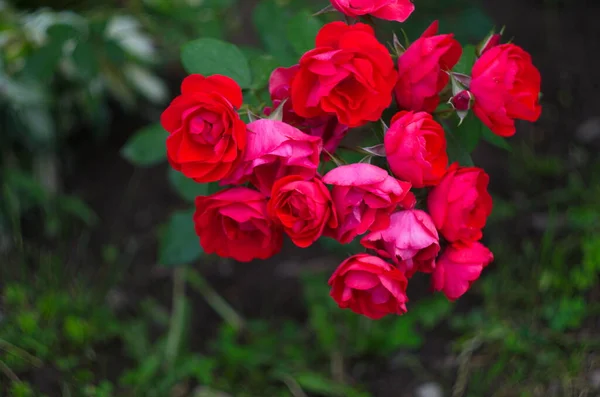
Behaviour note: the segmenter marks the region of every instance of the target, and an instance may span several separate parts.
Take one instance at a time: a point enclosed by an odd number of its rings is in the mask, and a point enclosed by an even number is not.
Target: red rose
[[[287,100],[283,107],[283,121],[294,126],[309,135],[320,137],[323,141],[323,147],[330,153],[334,153],[342,139],[348,131],[348,127],[339,123],[334,115],[325,115],[307,119],[299,116],[294,113],[290,96],[290,90],[292,81],[299,69],[299,65],[295,65],[289,68],[285,68],[281,67],[274,70],[271,75],[269,83],[269,89],[274,108],[277,108],[283,100]],[[268,115],[272,112],[272,108],[266,108],[264,113]]]
[[[541,107],[539,103],[539,97],[541,86],[541,77],[539,71],[532,63],[530,55],[519,47],[513,44],[502,44],[486,50],[473,66],[470,90],[475,98],[473,109],[476,116],[497,135],[507,137],[514,135],[515,131],[514,119],[521,119],[533,122],[537,120],[541,113]]]
[[[409,181],[415,188],[436,185],[443,176],[448,166],[448,158],[446,150],[446,142],[444,130],[440,124],[436,122],[430,114],[423,112],[416,113],[403,111],[396,114],[392,120],[392,124],[384,136],[384,143],[386,155],[391,169],[395,176],[402,180]]]
[[[267,215],[267,198],[259,192],[243,187],[237,187],[224,190],[209,196],[198,196],[195,201],[196,209],[194,216],[195,229],[200,239],[200,243],[206,253],[215,253],[222,257],[229,257],[239,261],[246,262],[256,259],[266,259],[279,252],[282,246],[282,232]]]
[[[411,0],[331,0],[331,3],[337,10],[350,17],[356,18],[368,14],[378,18],[391,21],[404,22],[411,14],[414,11],[415,7]]]
[[[493,261],[493,253],[479,242],[470,242],[468,243],[455,243],[447,247],[437,261],[436,267],[432,279],[432,286],[435,291],[442,291],[449,300],[455,300],[467,292],[473,282],[479,278],[483,268]]]
[[[407,311],[406,306],[407,301],[406,290],[408,281],[402,272],[392,265],[377,257],[362,253],[351,257],[340,264],[329,280],[329,284],[332,288],[330,294],[340,308],[348,308],[356,313],[364,315],[372,319],[379,319],[388,314],[396,314],[401,315]]]
[[[390,215],[406,197],[411,187],[410,183],[398,181],[381,168],[370,164],[358,163],[336,167],[323,177],[323,182],[333,185],[332,196],[339,222],[339,226],[334,233],[335,238],[343,244],[349,243],[358,235],[364,234],[368,230],[381,230],[389,227]]]
[[[300,61],[299,70],[292,82],[291,98],[294,112],[303,118],[311,118],[323,115],[336,115],[339,122],[350,127],[356,127],[379,119],[383,111],[391,104],[392,92],[397,76],[391,57],[386,47],[378,42],[372,28],[366,24],[358,23],[350,26],[342,22],[334,22],[326,25],[320,30],[316,38],[316,48],[303,55]]]
[[[482,230],[492,210],[492,199],[487,190],[489,177],[484,170],[474,167],[460,167],[455,163],[449,169],[447,173],[438,185],[432,189],[428,196],[428,208],[435,225],[445,238],[450,242],[461,241],[475,241],[482,238]]]
[[[196,74],[184,78],[181,87],[181,95],[175,98],[161,116],[161,124],[170,134],[167,140],[167,156],[172,167],[186,176],[200,183],[215,182],[228,175],[241,159],[246,145],[246,125],[239,117],[236,110],[242,103],[242,91],[235,81],[225,76],[217,75],[206,77]]]
[[[305,180],[301,177],[295,175],[291,175],[277,180],[273,186],[271,198],[268,204],[268,212],[272,219],[283,226],[284,230],[295,244],[302,248],[306,248],[316,241],[323,233],[325,229],[333,229],[337,227],[337,218],[333,206],[330,193],[326,186],[319,179]]]
[[[287,175],[293,174],[309,180],[316,174],[322,147],[321,138],[310,136],[283,122],[266,119],[261,119],[248,124],[248,138],[247,147],[243,160],[230,176],[223,180],[222,184],[241,184],[249,181],[268,197],[275,181]]]
[[[450,70],[456,65],[462,54],[461,44],[453,38],[453,34],[436,35],[438,28],[438,24],[436,20],[423,34],[420,38],[410,45],[406,51],[398,58],[398,80],[395,90],[396,101],[401,109],[417,111],[433,112],[439,104],[439,92],[449,83],[449,75],[445,72]]]
[[[375,250],[380,257],[391,258],[401,271],[405,272],[406,276],[410,277],[417,271],[429,273],[435,268],[435,259],[440,250],[439,238],[434,224],[429,215],[423,211],[413,209],[393,213],[389,227],[384,230],[370,233],[361,240],[361,244],[367,248]]]

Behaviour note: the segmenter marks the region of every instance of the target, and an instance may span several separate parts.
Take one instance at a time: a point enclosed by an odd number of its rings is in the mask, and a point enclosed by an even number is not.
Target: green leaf
[[[89,42],[79,42],[73,51],[72,55],[72,59],[77,70],[77,71],[83,78],[90,79],[97,75],[98,71],[98,63],[95,56],[94,50],[92,46]]]
[[[322,25],[321,21],[311,15],[311,13],[307,11],[303,11],[294,16],[287,25],[286,31],[289,42],[299,56],[315,47],[315,39],[318,32],[321,29]]]
[[[299,61],[287,37],[287,26],[292,16],[292,12],[290,9],[290,5],[276,0],[262,0],[254,9],[252,17],[254,26],[260,37],[262,42],[268,53],[274,56],[282,66],[291,66]]]
[[[181,198],[192,203],[193,203],[197,196],[206,195],[211,192],[211,184],[199,183],[187,177],[181,173],[171,168],[170,167],[168,174],[168,178],[172,186]]]
[[[463,47],[463,52],[461,57],[459,61],[456,65],[453,70],[458,73],[467,74],[465,75],[470,75],[473,66],[477,58],[476,55],[476,47],[473,45],[467,45]]]
[[[230,43],[211,38],[202,38],[190,42],[184,45],[181,52],[181,60],[186,71],[191,74],[201,74],[207,76],[215,74],[219,74],[227,76],[233,79],[243,88],[249,88],[252,82],[250,68],[247,59],[238,47]]]
[[[457,162],[463,166],[473,166],[474,164],[469,153],[463,146],[459,139],[455,135],[452,131],[446,130],[447,150],[450,163]]]
[[[267,54],[259,54],[253,56],[249,58],[249,63],[252,75],[252,88],[258,90],[263,88],[267,86],[272,72],[279,66],[279,62],[272,56]]]
[[[329,379],[318,373],[314,372],[306,372],[297,374],[294,378],[301,387],[308,392],[326,396],[354,397],[365,396],[365,394],[355,390],[351,387],[341,384]]]
[[[473,113],[474,112],[469,112],[461,124],[454,129],[455,136],[459,139],[463,147],[469,154],[476,148],[482,134],[482,128],[483,124],[481,122]]]
[[[168,135],[159,123],[148,126],[135,133],[133,137],[129,139],[125,145],[121,150],[121,155],[133,164],[140,167],[149,167],[163,162],[166,158],[166,152],[165,141]]]
[[[195,232],[193,220],[194,209],[174,212],[171,216],[166,226],[163,231],[159,244],[159,264],[166,266],[179,266],[189,264],[197,260],[203,252],[199,244],[199,239]]]
[[[486,126],[482,122],[481,124],[482,136],[485,141],[495,146],[508,151],[512,153],[512,148],[506,139],[495,134]]]

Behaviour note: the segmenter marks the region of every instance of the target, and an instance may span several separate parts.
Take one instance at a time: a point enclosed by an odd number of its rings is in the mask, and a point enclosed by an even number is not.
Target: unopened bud
[[[502,35],[504,31],[504,26],[499,33],[495,33],[494,31],[490,32],[486,38],[479,44],[477,48],[477,53],[479,57],[485,52],[490,49],[498,45],[499,45]]]
[[[471,93],[467,90],[463,90],[455,95],[450,99],[450,103],[456,111],[468,111],[471,107],[474,99]]]

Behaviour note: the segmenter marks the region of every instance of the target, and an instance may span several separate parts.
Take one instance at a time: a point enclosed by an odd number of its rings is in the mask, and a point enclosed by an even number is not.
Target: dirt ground
[[[554,1],[556,6],[548,7],[549,0],[481,0],[498,26],[507,25],[506,35],[530,52],[543,77],[543,100],[544,110],[541,120],[534,125],[522,124],[518,135],[532,136],[542,149],[563,154],[582,124],[600,117],[600,46],[600,2],[577,0]],[[118,151],[133,131],[144,123],[122,115],[115,120],[112,134],[103,149],[83,150],[78,173],[68,182],[71,192],[78,194],[92,206],[102,221],[92,236],[90,249],[98,255],[107,241],[132,254],[126,282],[121,285],[119,292],[125,298],[124,305],[135,305],[136,298],[150,292],[155,296],[169,293],[168,271],[156,269],[156,245],[155,226],[165,221],[171,210],[186,207],[170,190],[166,178],[167,165],[163,165],[143,170],[135,169],[121,158]],[[305,315],[296,278],[298,266],[335,266],[335,260],[328,260],[319,249],[299,250],[288,245],[282,254],[268,261],[244,265],[228,263],[209,263],[204,267],[207,277],[230,303],[246,316],[269,318],[285,314],[301,318]],[[370,380],[371,392],[378,397],[395,397],[412,382],[403,371],[387,371]],[[493,191],[501,193],[509,188],[503,167],[503,159],[494,149],[484,148],[475,155],[475,162],[490,171]],[[199,297],[195,305],[197,323],[194,331],[197,346],[208,336],[212,335],[219,320]],[[432,369],[438,366],[440,358],[445,356],[447,335],[429,335],[421,353]],[[244,7],[251,7],[251,2],[243,1]],[[600,126],[590,132],[600,134]],[[252,37],[244,36],[244,41],[253,41]],[[488,156],[489,150],[494,150],[494,156]]]

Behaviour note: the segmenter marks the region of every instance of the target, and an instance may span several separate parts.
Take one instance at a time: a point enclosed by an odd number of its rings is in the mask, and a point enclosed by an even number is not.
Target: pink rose
[[[434,223],[437,228],[448,241],[452,242],[459,241],[476,241],[482,238],[482,230],[492,210],[492,199],[487,190],[489,177],[484,170],[474,167],[460,167],[455,163],[449,169],[447,173],[439,184],[431,190],[428,196],[428,208]]]
[[[343,244],[349,243],[358,235],[364,234],[368,230],[381,230],[388,227],[390,215],[406,197],[411,187],[410,183],[398,181],[381,168],[370,164],[359,163],[336,167],[324,176],[323,180],[326,184],[333,185],[332,196],[340,224],[334,237]]]
[[[406,303],[408,299],[406,295],[407,280],[403,273],[395,267],[379,258],[364,253],[350,257],[340,264],[329,280],[329,284],[332,288],[330,294],[340,308],[348,308],[356,313],[364,315],[372,319],[379,319],[388,314],[396,314],[400,315],[406,312]]]
[[[364,237],[360,242],[367,248],[375,250],[379,256],[392,259],[405,274],[409,278],[417,271],[431,273],[435,267],[435,259],[440,250],[439,237],[433,222],[427,213],[420,210],[413,209],[392,213],[390,225],[387,229],[371,233]]]
[[[467,292],[473,282],[479,278],[484,267],[493,261],[493,255],[491,251],[479,242],[470,242],[468,243],[455,243],[447,247],[437,261],[436,267],[432,277],[432,286],[435,291],[442,291],[449,300],[455,300]]]
[[[399,74],[395,92],[396,99],[400,108],[405,110],[422,111],[433,113],[440,102],[439,93],[449,83],[449,75],[445,72],[450,70],[456,65],[462,54],[462,49],[460,43],[454,39],[453,34],[436,35],[438,28],[438,24],[436,20],[423,34],[420,38],[410,45],[406,51],[398,58],[398,68]]]
[[[404,22],[411,14],[414,11],[415,7],[411,0],[331,0],[331,3],[337,10],[350,17],[356,18],[368,14],[378,18],[391,21]]]
[[[260,119],[247,125],[248,134],[246,151],[243,160],[230,176],[223,180],[221,184],[241,184],[249,181],[265,195],[270,195],[272,187],[275,181],[287,175],[297,175],[307,180],[312,178],[316,173],[322,148],[322,142],[320,138],[310,136],[283,122],[266,119]]]
[[[319,116],[307,119],[297,115],[293,110],[290,94],[290,88],[293,80],[299,69],[299,64],[288,68],[281,67],[274,70],[271,75],[269,82],[269,90],[271,98],[273,102],[273,108],[265,108],[264,113],[269,116],[273,109],[278,107],[283,100],[287,100],[283,107],[283,121],[294,126],[309,135],[320,137],[323,141],[323,147],[329,152],[334,154],[339,144],[349,130],[348,126],[339,123],[335,116],[329,115]]]
[[[403,111],[396,114],[392,119],[392,123],[384,138],[385,151],[391,170],[397,178],[410,182],[414,188],[436,185],[444,174],[448,165],[448,158],[446,150],[447,145],[443,128],[430,114],[423,112],[409,112]]]

